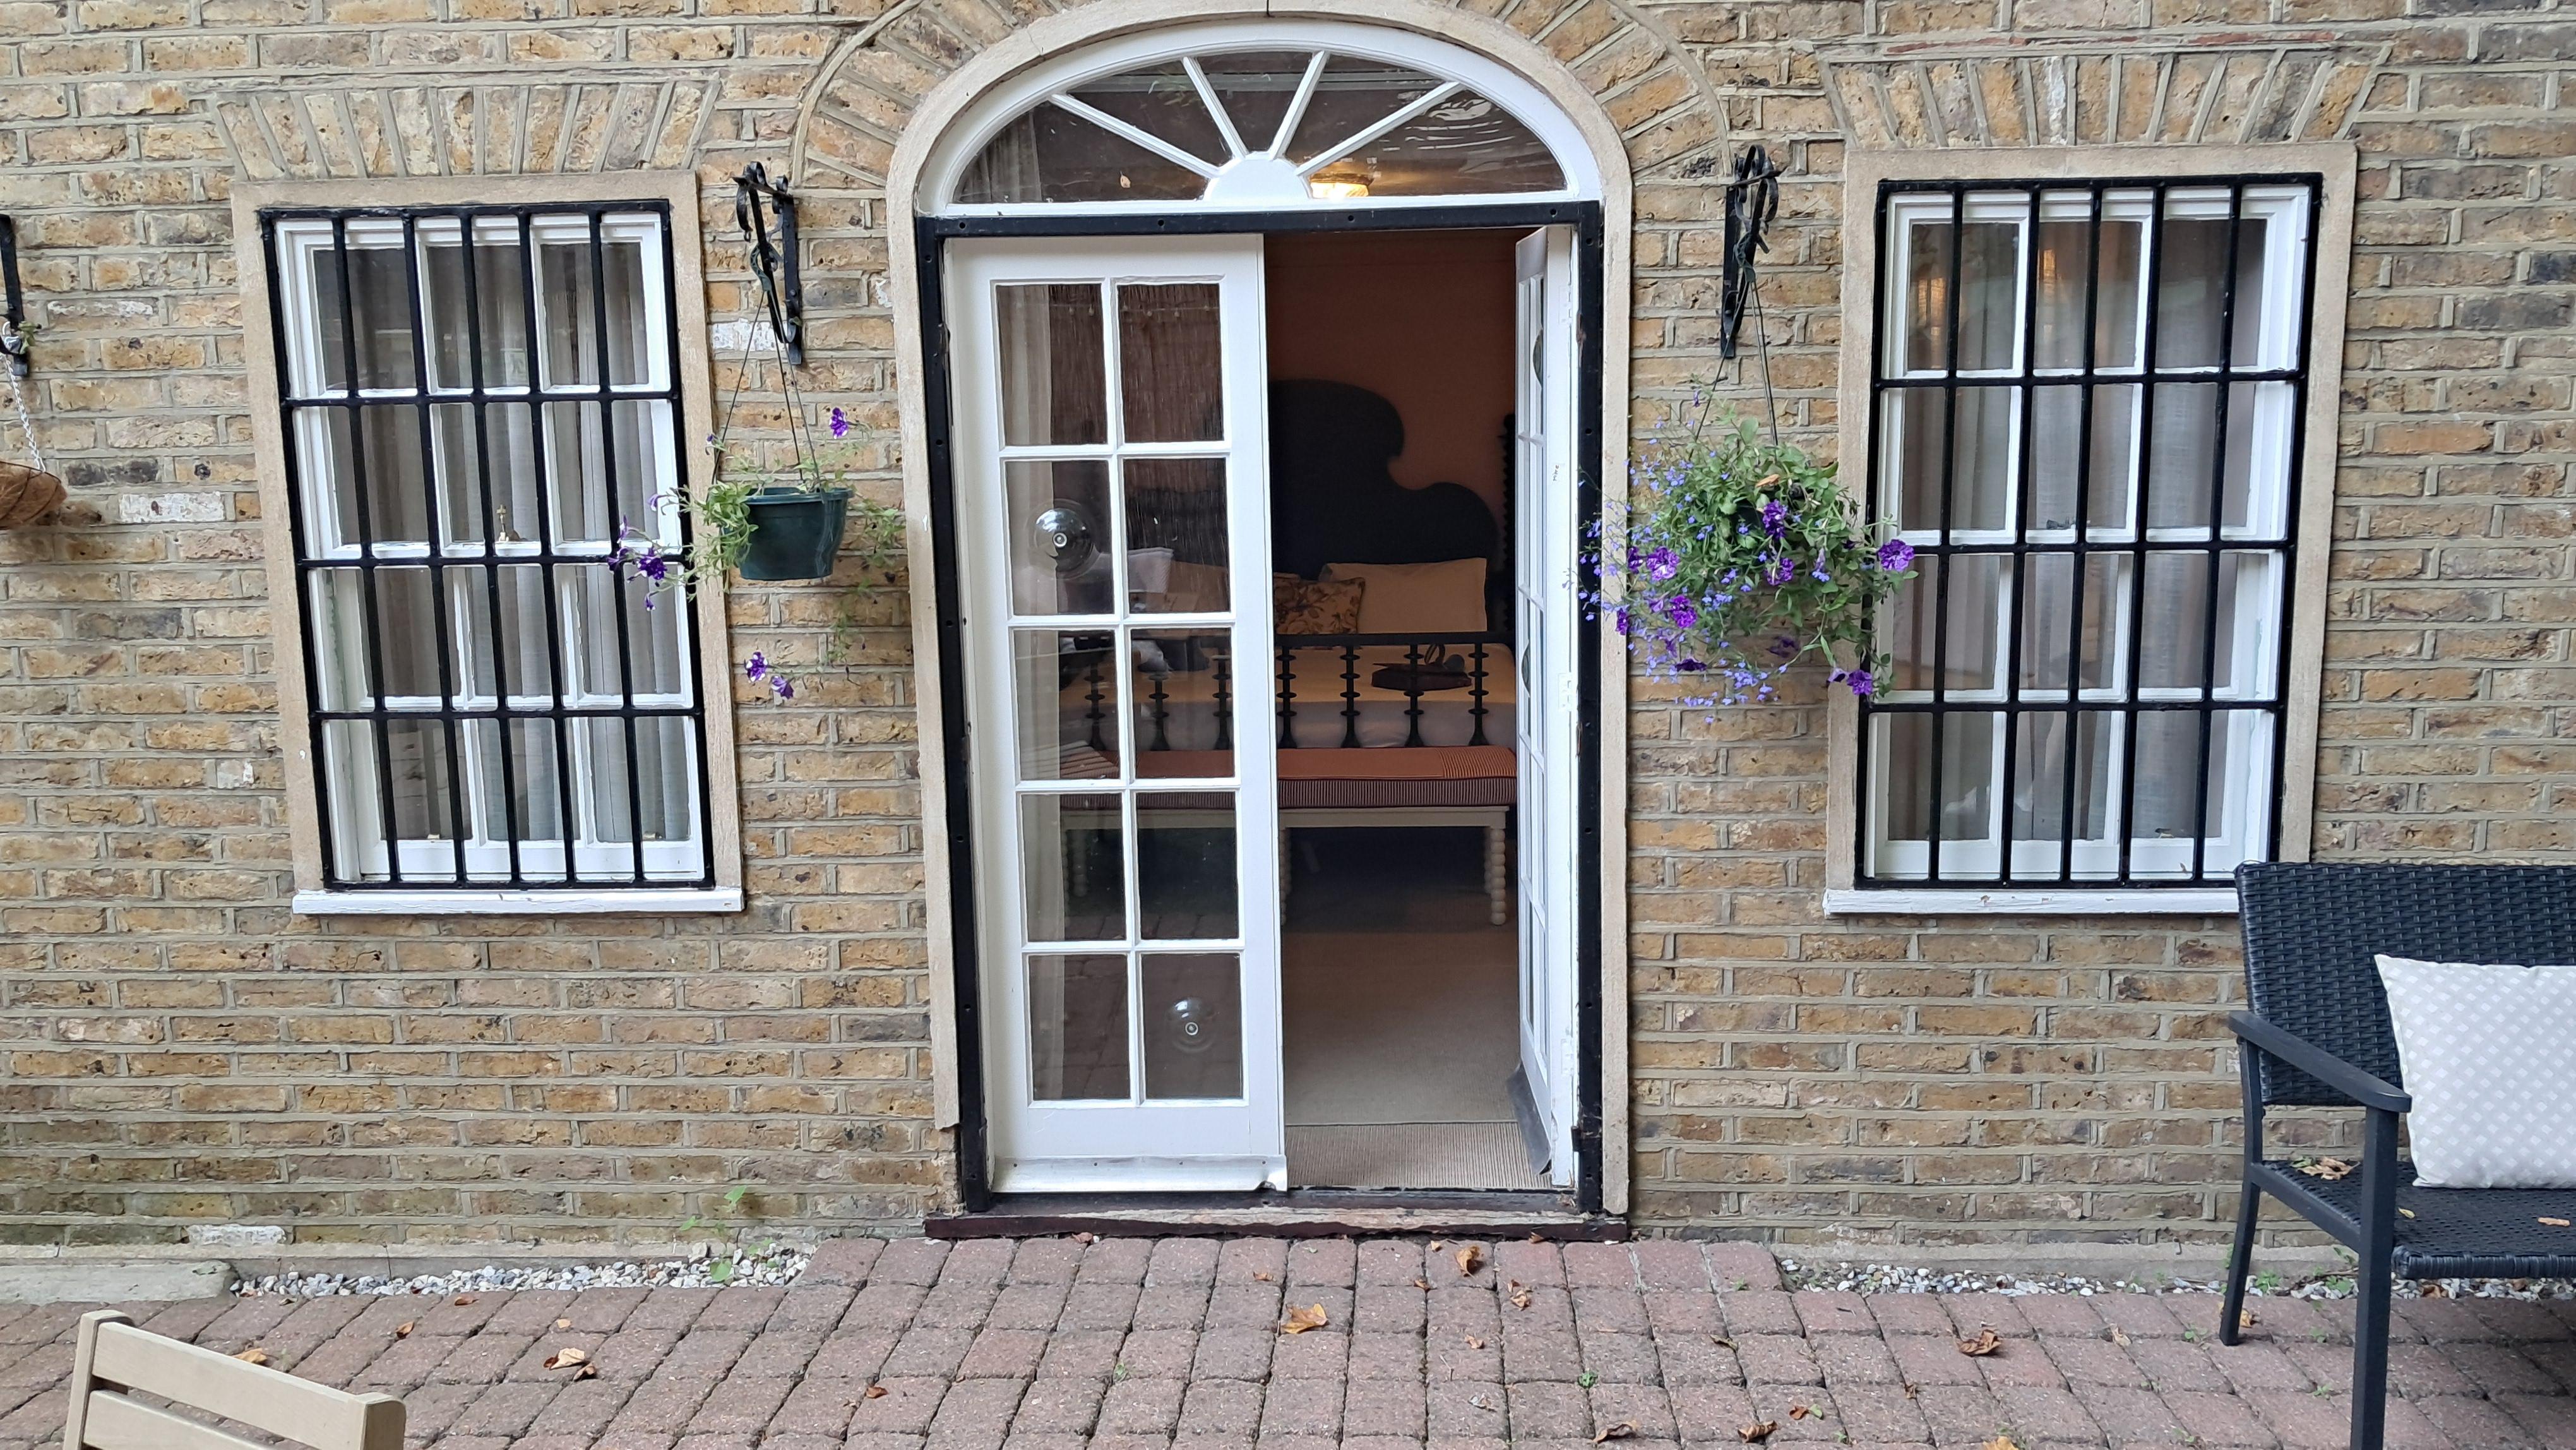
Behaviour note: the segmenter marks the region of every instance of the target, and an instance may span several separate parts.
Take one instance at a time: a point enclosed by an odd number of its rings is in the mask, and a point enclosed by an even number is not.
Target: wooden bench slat
[[[91,1393],[88,1399],[84,1437],[87,1450],[270,1450],[253,1441],[103,1389]]]
[[[406,1415],[400,1400],[381,1394],[353,1394],[138,1329],[113,1310],[84,1315],[65,1450],[174,1443],[166,1439],[110,1443],[100,1413],[123,1417],[118,1425],[135,1424],[127,1409],[150,1409],[113,1392],[89,1393],[95,1382],[150,1393],[211,1417],[234,1421],[321,1450],[401,1450]],[[167,1421],[220,1437],[188,1444],[231,1448],[249,1443],[177,1416],[152,1410],[156,1435]]]

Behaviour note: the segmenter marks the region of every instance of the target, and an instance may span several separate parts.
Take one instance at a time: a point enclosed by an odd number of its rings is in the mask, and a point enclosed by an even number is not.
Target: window
[[[2321,177],[2065,181],[1884,181],[1877,192],[1878,267],[1869,380],[1869,508],[1917,550],[1918,576],[1879,620],[1879,644],[1894,656],[1877,694],[1861,703],[1857,885],[2118,888],[2224,886],[2236,864],[2274,853],[2285,743],[2290,614],[2312,323],[2312,251]]]
[[[551,892],[715,887],[719,880],[708,831],[713,799],[697,605],[675,591],[656,598],[611,559],[622,529],[679,548],[685,446],[671,204],[663,200],[531,207],[271,208],[260,212],[277,360],[278,419],[313,770],[320,889],[351,894],[393,890]]]

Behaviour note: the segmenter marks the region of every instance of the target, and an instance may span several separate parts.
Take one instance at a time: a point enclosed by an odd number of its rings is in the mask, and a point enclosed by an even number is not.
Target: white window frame
[[[2233,679],[2277,680],[2286,638],[2288,693],[2281,702],[2282,778],[2258,797],[2240,789],[2221,808],[2237,829],[2205,849],[2261,858],[2278,810],[2280,859],[2305,859],[2309,840],[2344,306],[2355,168],[2349,146],[2328,144],[2253,148],[2033,148],[1962,152],[1852,152],[1846,172],[1844,317],[1840,402],[1842,458],[1868,461],[1871,487],[1882,487],[1902,427],[1891,408],[1874,457],[1870,429],[1874,352],[1904,337],[1905,288],[1880,281],[1905,276],[1909,214],[1928,207],[1948,218],[1949,197],[1892,194],[1882,223],[1880,184],[1925,179],[2078,188],[2102,181],[2123,192],[2173,177],[2247,177],[2246,216],[2305,206],[2305,195],[2261,186],[2260,177],[2316,174],[2324,179],[2307,225],[2269,227],[2261,357],[2238,368],[2292,366],[2301,288],[2278,284],[2312,265],[2316,279],[2307,330],[2307,394],[2296,520],[2258,490],[2245,523],[2220,529],[2220,539],[2295,536],[2288,580],[2239,577],[2239,590],[2272,594],[2271,609],[2238,608]],[[2027,887],[1855,884],[1865,853],[1889,871],[1925,869],[1928,847],[1885,839],[1885,797],[1860,798],[1863,737],[1858,704],[1844,695],[1829,707],[1830,788],[1826,908],[1829,913],[2233,913],[2236,893],[2224,884],[2169,887],[2035,883]],[[1990,828],[1982,840],[1943,839],[1942,866],[1998,875],[2001,813],[2011,810],[2010,783],[2000,779],[2000,729],[1988,792]],[[2292,419],[2286,406],[2258,414],[2252,440],[2258,480],[2266,466],[2286,476]],[[2085,521],[2085,543],[2111,551],[2138,540],[2134,483],[2127,491],[2129,518]],[[1953,546],[2013,545],[2024,488],[2011,488],[2001,528],[1950,530]],[[2271,752],[2270,721],[2241,714],[2228,718],[2234,749]],[[2058,841],[2016,842],[2014,874],[2055,872]],[[1970,195],[1964,220],[2024,219],[2023,199]],[[2082,874],[2117,861],[2117,836],[2078,844],[2071,869]],[[1946,688],[1943,699],[1967,707],[2008,697],[2000,651],[1992,689]],[[2200,215],[2213,200],[2178,185],[2169,193],[2168,216]],[[2154,870],[2161,842],[2132,843],[2132,875]],[[2113,673],[2102,688],[2078,685],[2079,700],[2117,699],[2126,679]],[[2146,538],[2207,540],[2208,529],[2157,527]],[[2030,531],[2031,543],[2072,543],[2072,526]],[[2196,689],[2141,689],[2142,698],[2200,698]],[[2023,687],[2019,699],[2042,706],[2067,694]],[[2027,330],[2016,328],[2008,373],[2018,373]],[[2123,201],[2105,206],[2106,220],[2146,208]],[[1998,613],[2018,608],[2010,587],[1996,591]],[[2143,431],[2133,433],[2132,468],[2143,466]],[[1935,529],[1898,534],[1917,544],[1938,539]],[[2187,872],[2192,842],[2171,842]],[[2127,570],[2112,596],[2125,611]],[[2055,219],[2063,205],[2043,205],[2041,219]],[[2215,215],[2226,215],[2225,190],[2217,190]],[[2008,435],[2020,439],[2018,408]]]
[[[280,216],[274,225],[278,275],[272,277],[262,209],[430,208],[468,204],[575,208],[622,201],[640,204],[631,219],[609,211],[601,227],[608,240],[659,238],[653,203],[669,207],[669,253],[647,244],[642,282],[655,314],[643,337],[647,376],[609,391],[653,394],[678,386],[679,438],[704,438],[711,430],[696,178],[684,173],[622,176],[242,184],[233,199],[287,770],[296,911],[302,915],[659,914],[739,911],[744,901],[725,613],[720,591],[696,601],[696,631],[679,642],[679,689],[634,694],[638,707],[684,707],[699,695],[705,778],[680,783],[696,832],[695,840],[642,843],[647,881],[518,886],[416,878],[453,874],[459,846],[443,839],[395,842],[404,886],[334,886],[323,866],[333,856],[359,874],[382,874],[388,853],[382,832],[324,819],[322,776],[344,774],[309,720],[341,665],[317,639],[309,657],[297,560],[358,559],[327,498],[294,498],[284,398],[349,394],[323,387],[310,258],[332,246],[332,224]],[[674,442],[656,449],[647,487],[664,501],[631,524],[669,548],[679,541],[678,492],[711,483],[711,460]],[[597,840],[596,803],[581,785],[587,730],[566,730],[575,807],[571,849],[579,873],[607,877],[631,868],[635,846]],[[544,379],[530,338],[530,376],[520,385],[485,380],[485,396],[528,403],[531,425],[552,432],[546,401],[598,396],[598,389]],[[562,653],[566,708],[613,707],[627,697],[585,685],[583,652],[567,637]],[[539,554],[537,539],[443,543],[442,559],[467,566]],[[461,845],[468,874],[508,871],[509,843],[480,831]],[[517,854],[527,877],[563,871],[564,840],[521,840]],[[470,381],[431,376],[418,389],[359,389],[357,398],[471,397]],[[347,220],[351,249],[401,238],[400,216]],[[447,633],[460,660],[472,637],[464,614],[480,605],[449,582]],[[608,558],[611,539],[571,537],[557,520],[556,556]],[[481,752],[467,749],[455,763],[479,828]],[[430,558],[427,544],[387,542],[374,546],[377,559]],[[539,216],[533,227],[541,242],[572,226],[586,243],[588,223]],[[458,710],[494,707],[492,694],[472,692],[467,671],[454,696]],[[703,844],[706,879],[664,884],[649,878],[695,868]],[[552,606],[560,611],[582,585],[571,575],[556,579]],[[459,235],[452,219],[422,218],[422,238]],[[437,529],[448,505],[434,489],[420,508]],[[557,697],[513,690],[512,706],[552,707]],[[388,707],[437,708],[436,697],[386,697]],[[477,237],[517,232],[517,222],[478,221]],[[354,782],[360,810],[375,811],[370,784]],[[319,548],[295,536],[299,507]],[[675,305],[667,328],[659,312],[666,288]],[[511,531],[534,535],[537,521],[512,519]],[[541,319],[549,299],[533,298]]]

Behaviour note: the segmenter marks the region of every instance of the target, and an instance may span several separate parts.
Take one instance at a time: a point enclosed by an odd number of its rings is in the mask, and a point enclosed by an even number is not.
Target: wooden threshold
[[[1280,1193],[1093,1195],[997,1195],[985,1211],[926,1217],[924,1234],[937,1239],[1028,1237],[1089,1233],[1102,1237],[1273,1237],[1294,1238],[1429,1235],[1484,1238],[1537,1238],[1555,1241],[1626,1241],[1631,1235],[1625,1218],[1577,1212],[1571,1196],[1555,1192],[1393,1192],[1309,1189]]]

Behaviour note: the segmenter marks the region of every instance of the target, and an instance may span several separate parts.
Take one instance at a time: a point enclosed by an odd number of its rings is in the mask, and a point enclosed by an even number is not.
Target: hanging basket
[[[0,460],[0,529],[26,527],[39,523],[57,512],[67,500],[67,491],[62,481],[54,475],[36,468]]]
[[[831,575],[842,541],[851,494],[844,488],[817,492],[779,489],[755,492],[746,501],[753,528],[737,570],[745,580],[764,582],[825,579]]]

